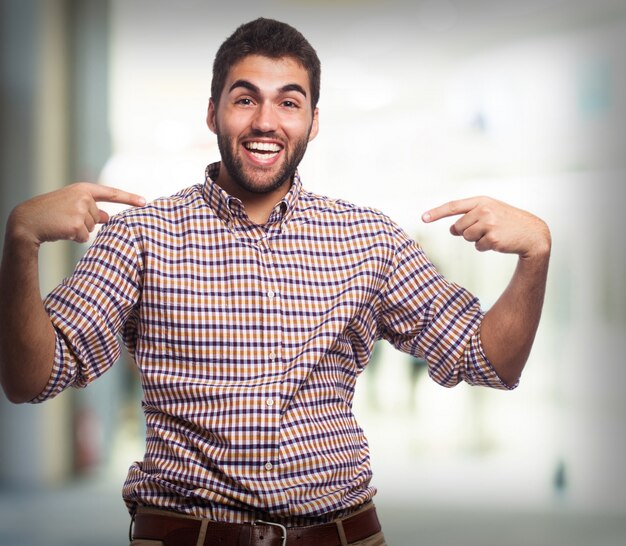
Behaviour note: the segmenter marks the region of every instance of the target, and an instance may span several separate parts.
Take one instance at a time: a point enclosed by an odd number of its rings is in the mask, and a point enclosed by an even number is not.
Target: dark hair
[[[311,104],[314,109],[319,99],[320,90],[321,68],[320,62],[315,50],[299,31],[287,24],[272,19],[258,18],[237,28],[233,34],[224,41],[218,50],[213,65],[213,77],[211,87],[211,92],[213,100],[217,105],[229,71],[232,66],[248,55],[260,55],[275,59],[286,57],[290,57],[297,61],[308,73],[311,92]]]

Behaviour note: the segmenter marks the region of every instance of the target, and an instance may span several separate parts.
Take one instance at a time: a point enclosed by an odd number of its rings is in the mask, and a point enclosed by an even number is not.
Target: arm
[[[430,222],[452,216],[462,215],[450,228],[451,233],[474,243],[478,251],[494,250],[499,252],[518,254],[518,265],[506,289],[487,313],[481,326],[480,336],[484,351],[501,379],[511,386],[518,380],[529,355],[538,325],[543,304],[551,245],[550,231],[544,221],[531,214],[496,200],[484,197],[478,197],[451,202],[431,210],[423,215],[423,221]]]
[[[41,243],[64,239],[85,242],[97,224],[108,220],[108,215],[98,208],[97,202],[104,201],[140,206],[146,203],[141,197],[115,189],[81,182],[47,194],[36,197],[17,206],[10,215],[7,225],[2,262],[0,266],[0,381],[8,398],[15,403],[31,400],[43,390],[49,378],[53,362],[56,336],[41,299],[38,275],[38,253]]]

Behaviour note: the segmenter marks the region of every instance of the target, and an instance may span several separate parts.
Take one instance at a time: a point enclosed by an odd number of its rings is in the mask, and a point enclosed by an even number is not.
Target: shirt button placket
[[[262,250],[265,269],[264,280],[266,284],[264,294],[265,306],[267,310],[267,335],[264,340],[264,345],[267,377],[272,379],[261,402],[266,421],[270,426],[269,444],[262,467],[262,471],[269,474],[275,474],[280,460],[280,424],[281,400],[280,396],[281,360],[279,355],[281,348],[281,322],[282,318],[281,309],[282,301],[280,287],[280,270],[275,260],[275,256],[268,239],[263,239],[262,244]]]
[[[277,462],[279,455],[279,441],[280,433],[279,426],[280,426],[278,414],[279,410],[275,396],[272,392],[268,392],[264,402],[269,418],[274,424],[276,428],[275,436],[274,438],[275,444],[272,453],[273,460]],[[271,369],[274,370],[277,357],[276,352],[272,351],[267,356]],[[265,471],[270,471],[274,469],[274,463],[268,462],[264,465]]]
[[[279,428],[279,423],[277,415],[277,407],[272,393],[268,393],[265,402],[266,410],[271,421],[275,423],[276,430],[274,440],[274,447],[271,451],[272,460],[277,461],[279,456],[279,439],[280,433]],[[277,289],[269,288],[266,293],[267,300],[269,301],[271,310],[275,310],[279,300],[279,295]],[[267,355],[270,371],[274,374],[277,355],[272,349]],[[274,470],[275,463],[268,461],[263,466],[264,470],[268,472]],[[271,271],[273,265],[270,258],[268,265]],[[275,343],[275,334],[271,336],[271,343]],[[271,316],[276,320],[277,314],[271,312]]]

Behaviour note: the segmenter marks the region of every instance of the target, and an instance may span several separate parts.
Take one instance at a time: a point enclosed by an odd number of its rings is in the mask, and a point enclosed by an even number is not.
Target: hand
[[[78,242],[86,242],[97,224],[107,222],[110,216],[98,207],[98,202],[108,202],[139,206],[145,205],[145,199],[137,195],[113,188],[90,183],[76,183],[58,190],[35,197],[17,206],[13,211],[9,219],[8,232],[37,244],[59,240],[70,240]]]
[[[461,236],[468,241],[474,242],[477,250],[482,251],[492,250],[504,253],[513,253],[525,258],[549,254],[551,245],[550,231],[544,221],[528,212],[488,197],[473,197],[449,202],[426,212],[422,217],[423,221],[428,223],[447,217],[462,215],[449,229],[454,236]]]

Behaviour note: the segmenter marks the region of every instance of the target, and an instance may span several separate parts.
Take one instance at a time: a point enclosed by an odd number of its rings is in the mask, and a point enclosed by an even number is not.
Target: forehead
[[[262,90],[275,90],[291,83],[300,84],[310,95],[310,85],[308,72],[298,61],[291,57],[272,58],[259,55],[248,55],[231,66],[227,76],[223,92],[227,93],[232,83],[239,80],[245,80],[254,84]]]

